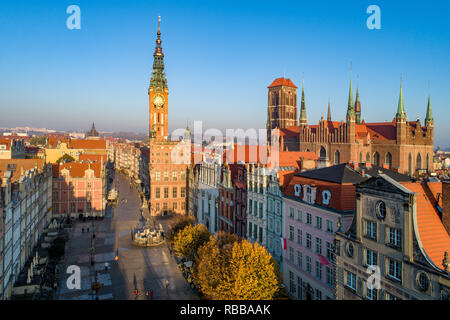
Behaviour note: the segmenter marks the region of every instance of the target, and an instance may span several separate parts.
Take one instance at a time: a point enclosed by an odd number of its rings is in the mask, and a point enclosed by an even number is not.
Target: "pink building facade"
[[[339,230],[347,230],[350,226],[354,217],[355,199],[355,183],[364,180],[361,176],[344,164],[327,168],[313,170],[295,174],[285,188],[283,198],[284,231],[286,240],[283,263],[283,276],[284,282],[291,298],[302,300],[321,300],[334,299],[335,276],[334,255],[334,245],[335,233]]]
[[[53,214],[69,216],[73,218],[90,217],[103,217],[105,213],[105,207],[106,203],[105,199],[106,187],[104,163],[74,162],[69,163],[53,166]]]

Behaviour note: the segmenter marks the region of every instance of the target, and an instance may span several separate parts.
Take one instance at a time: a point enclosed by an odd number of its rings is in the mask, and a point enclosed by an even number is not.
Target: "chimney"
[[[450,181],[443,181],[442,184],[442,222],[448,233],[450,236]]]

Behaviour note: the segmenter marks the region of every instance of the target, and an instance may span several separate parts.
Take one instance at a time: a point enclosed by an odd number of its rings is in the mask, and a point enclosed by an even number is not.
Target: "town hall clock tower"
[[[167,80],[164,71],[164,56],[162,49],[160,35],[161,37],[160,26],[160,17],[158,17],[158,28],[155,52],[154,53],[154,58],[153,69],[150,82],[150,86],[148,91],[149,97],[149,129],[150,139],[163,140],[167,140],[168,134],[168,91]]]

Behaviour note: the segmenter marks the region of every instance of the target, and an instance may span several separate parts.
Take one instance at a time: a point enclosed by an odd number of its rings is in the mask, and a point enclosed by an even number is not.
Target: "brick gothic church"
[[[403,100],[402,87],[400,87],[400,93],[396,115],[391,122],[379,122],[369,123],[361,120],[361,106],[358,88],[356,92],[356,98],[353,102],[352,81],[350,85],[346,121],[332,121],[329,102],[327,120],[322,117],[317,125],[307,124],[305,96],[303,84],[300,109],[300,115],[297,122],[297,88],[290,79],[278,78],[268,88],[268,112],[267,131],[276,128],[280,128],[280,149],[287,151],[313,151],[319,156],[319,165],[323,166],[346,162],[367,163],[388,168],[412,175],[418,172],[432,171],[433,157],[433,131],[434,123],[429,96],[424,126],[423,127],[419,119],[415,121],[407,121]]]
[[[185,140],[176,141],[168,139],[169,135],[168,130],[168,89],[167,80],[164,70],[164,55],[162,51],[160,25],[160,18],[158,18],[158,27],[152,74],[148,91],[149,99],[149,122],[150,152],[149,159],[150,193],[149,210],[152,215],[163,215],[171,213],[186,214],[186,173],[187,165],[175,163],[172,158],[172,151]],[[185,135],[185,139],[191,139]]]

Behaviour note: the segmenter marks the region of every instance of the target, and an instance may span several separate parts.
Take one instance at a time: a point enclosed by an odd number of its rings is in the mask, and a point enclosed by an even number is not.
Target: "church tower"
[[[168,89],[166,76],[164,72],[164,55],[162,51],[161,40],[160,23],[161,19],[158,16],[158,27],[156,45],[155,51],[153,55],[154,56],[153,69],[151,77],[150,84],[148,91],[149,99],[149,131],[150,139],[163,140],[167,140],[168,134]]]
[[[406,114],[405,112],[403,99],[402,82],[400,86],[400,90],[397,113],[395,117],[396,127],[396,136],[397,144],[402,144],[400,145],[406,144],[406,136],[407,138],[406,132],[407,128],[406,119]]]

